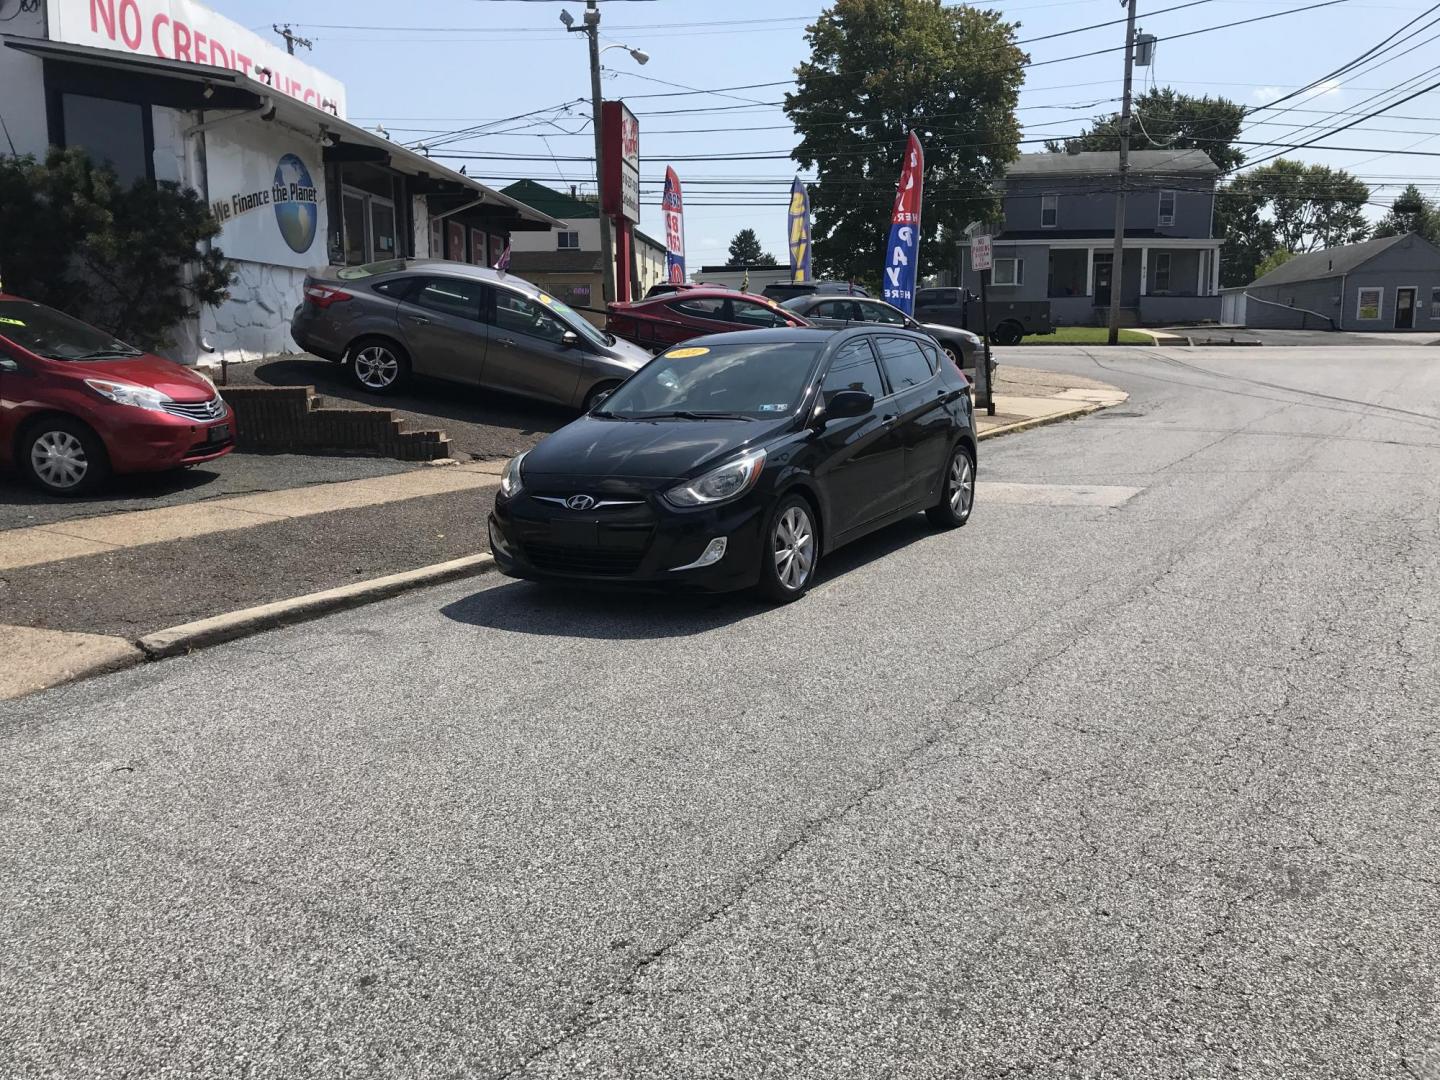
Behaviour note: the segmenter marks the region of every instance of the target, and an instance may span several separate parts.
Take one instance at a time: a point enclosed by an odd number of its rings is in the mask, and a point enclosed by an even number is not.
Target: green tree
[[[218,248],[198,249],[220,230],[198,193],[172,183],[139,181],[127,188],[120,184],[111,168],[94,165],[82,150],[52,148],[43,163],[32,157],[0,158],[0,280],[6,290],[54,306],[136,345],[152,350],[170,344],[175,327],[202,306],[222,303],[235,274]]]
[[[1278,248],[1297,254],[1361,241],[1369,235],[1370,227],[1363,213],[1372,192],[1363,182],[1346,171],[1280,158],[1242,175],[1219,193],[1217,219],[1225,222],[1222,274],[1226,285],[1242,285],[1253,280],[1262,261]]]
[[[1166,87],[1143,92],[1134,102],[1131,148],[1140,150],[1157,149],[1198,149],[1207,153],[1223,173],[1233,171],[1244,163],[1245,155],[1235,144],[1240,135],[1246,112],[1244,107],[1225,98],[1193,97]],[[1095,118],[1082,135],[1060,141],[1047,141],[1046,148],[1053,152],[1118,151],[1121,126],[1119,113]]]
[[[1294,253],[1284,248],[1277,248],[1262,260],[1255,269],[1253,278],[1260,278],[1283,265],[1294,257]]]
[[[908,134],[913,130],[923,142],[925,165],[920,273],[954,264],[954,249],[945,250],[938,241],[944,227],[958,233],[968,222],[994,214],[997,204],[993,186],[1017,154],[1020,133],[1015,111],[1027,56],[1015,43],[1015,27],[997,12],[963,6],[944,6],[937,0],[837,0],[806,30],[812,56],[798,67],[796,91],[786,94],[785,110],[801,139],[791,156],[803,167],[816,169],[819,181],[811,186],[815,266],[820,273],[843,279],[874,277],[883,263],[883,251]]]
[[[1435,244],[1440,245],[1440,205],[1427,198],[1414,184],[1410,184],[1396,198],[1386,216],[1375,226],[1374,234],[1377,238],[1416,232]]]
[[[773,255],[763,250],[754,229],[746,228],[738,232],[729,244],[727,266],[774,266],[778,263]]]

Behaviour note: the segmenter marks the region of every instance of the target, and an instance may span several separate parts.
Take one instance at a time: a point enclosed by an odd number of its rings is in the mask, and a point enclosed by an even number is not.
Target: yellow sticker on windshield
[[[672,351],[665,354],[668,358],[679,359],[687,359],[705,355],[710,352],[710,348],[700,347],[689,347]]]
[[[25,321],[8,317],[0,316],[0,323],[22,327],[26,326]]]
[[[537,299],[544,304],[549,305],[553,303],[553,299],[549,296],[543,293],[537,295]]]

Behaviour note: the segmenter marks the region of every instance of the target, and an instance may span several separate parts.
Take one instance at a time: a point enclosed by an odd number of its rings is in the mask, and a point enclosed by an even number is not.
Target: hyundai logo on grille
[[[589,495],[581,494],[577,494],[568,498],[565,503],[566,507],[572,510],[579,511],[589,510],[595,506],[596,500]]]

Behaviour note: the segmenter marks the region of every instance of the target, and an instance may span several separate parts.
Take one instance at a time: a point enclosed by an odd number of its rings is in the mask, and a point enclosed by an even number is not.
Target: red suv
[[[201,373],[127,345],[112,336],[47,306],[0,293],[0,466],[11,464],[40,488],[58,495],[76,495],[93,489],[111,473],[157,471],[200,463],[229,453],[234,447],[234,418],[212,382]]]

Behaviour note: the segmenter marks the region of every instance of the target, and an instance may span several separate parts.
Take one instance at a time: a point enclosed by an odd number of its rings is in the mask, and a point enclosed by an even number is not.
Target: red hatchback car
[[[805,319],[766,298],[721,288],[701,286],[670,294],[651,297],[639,301],[610,303],[607,310],[606,329],[613,334],[655,351],[703,335],[754,329],[811,326]]]
[[[163,470],[205,462],[228,453],[234,448],[234,418],[212,382],[201,373],[127,345],[108,334],[47,306],[0,293],[0,466],[12,465],[41,489],[57,495],[76,495],[93,489],[110,474]]]

